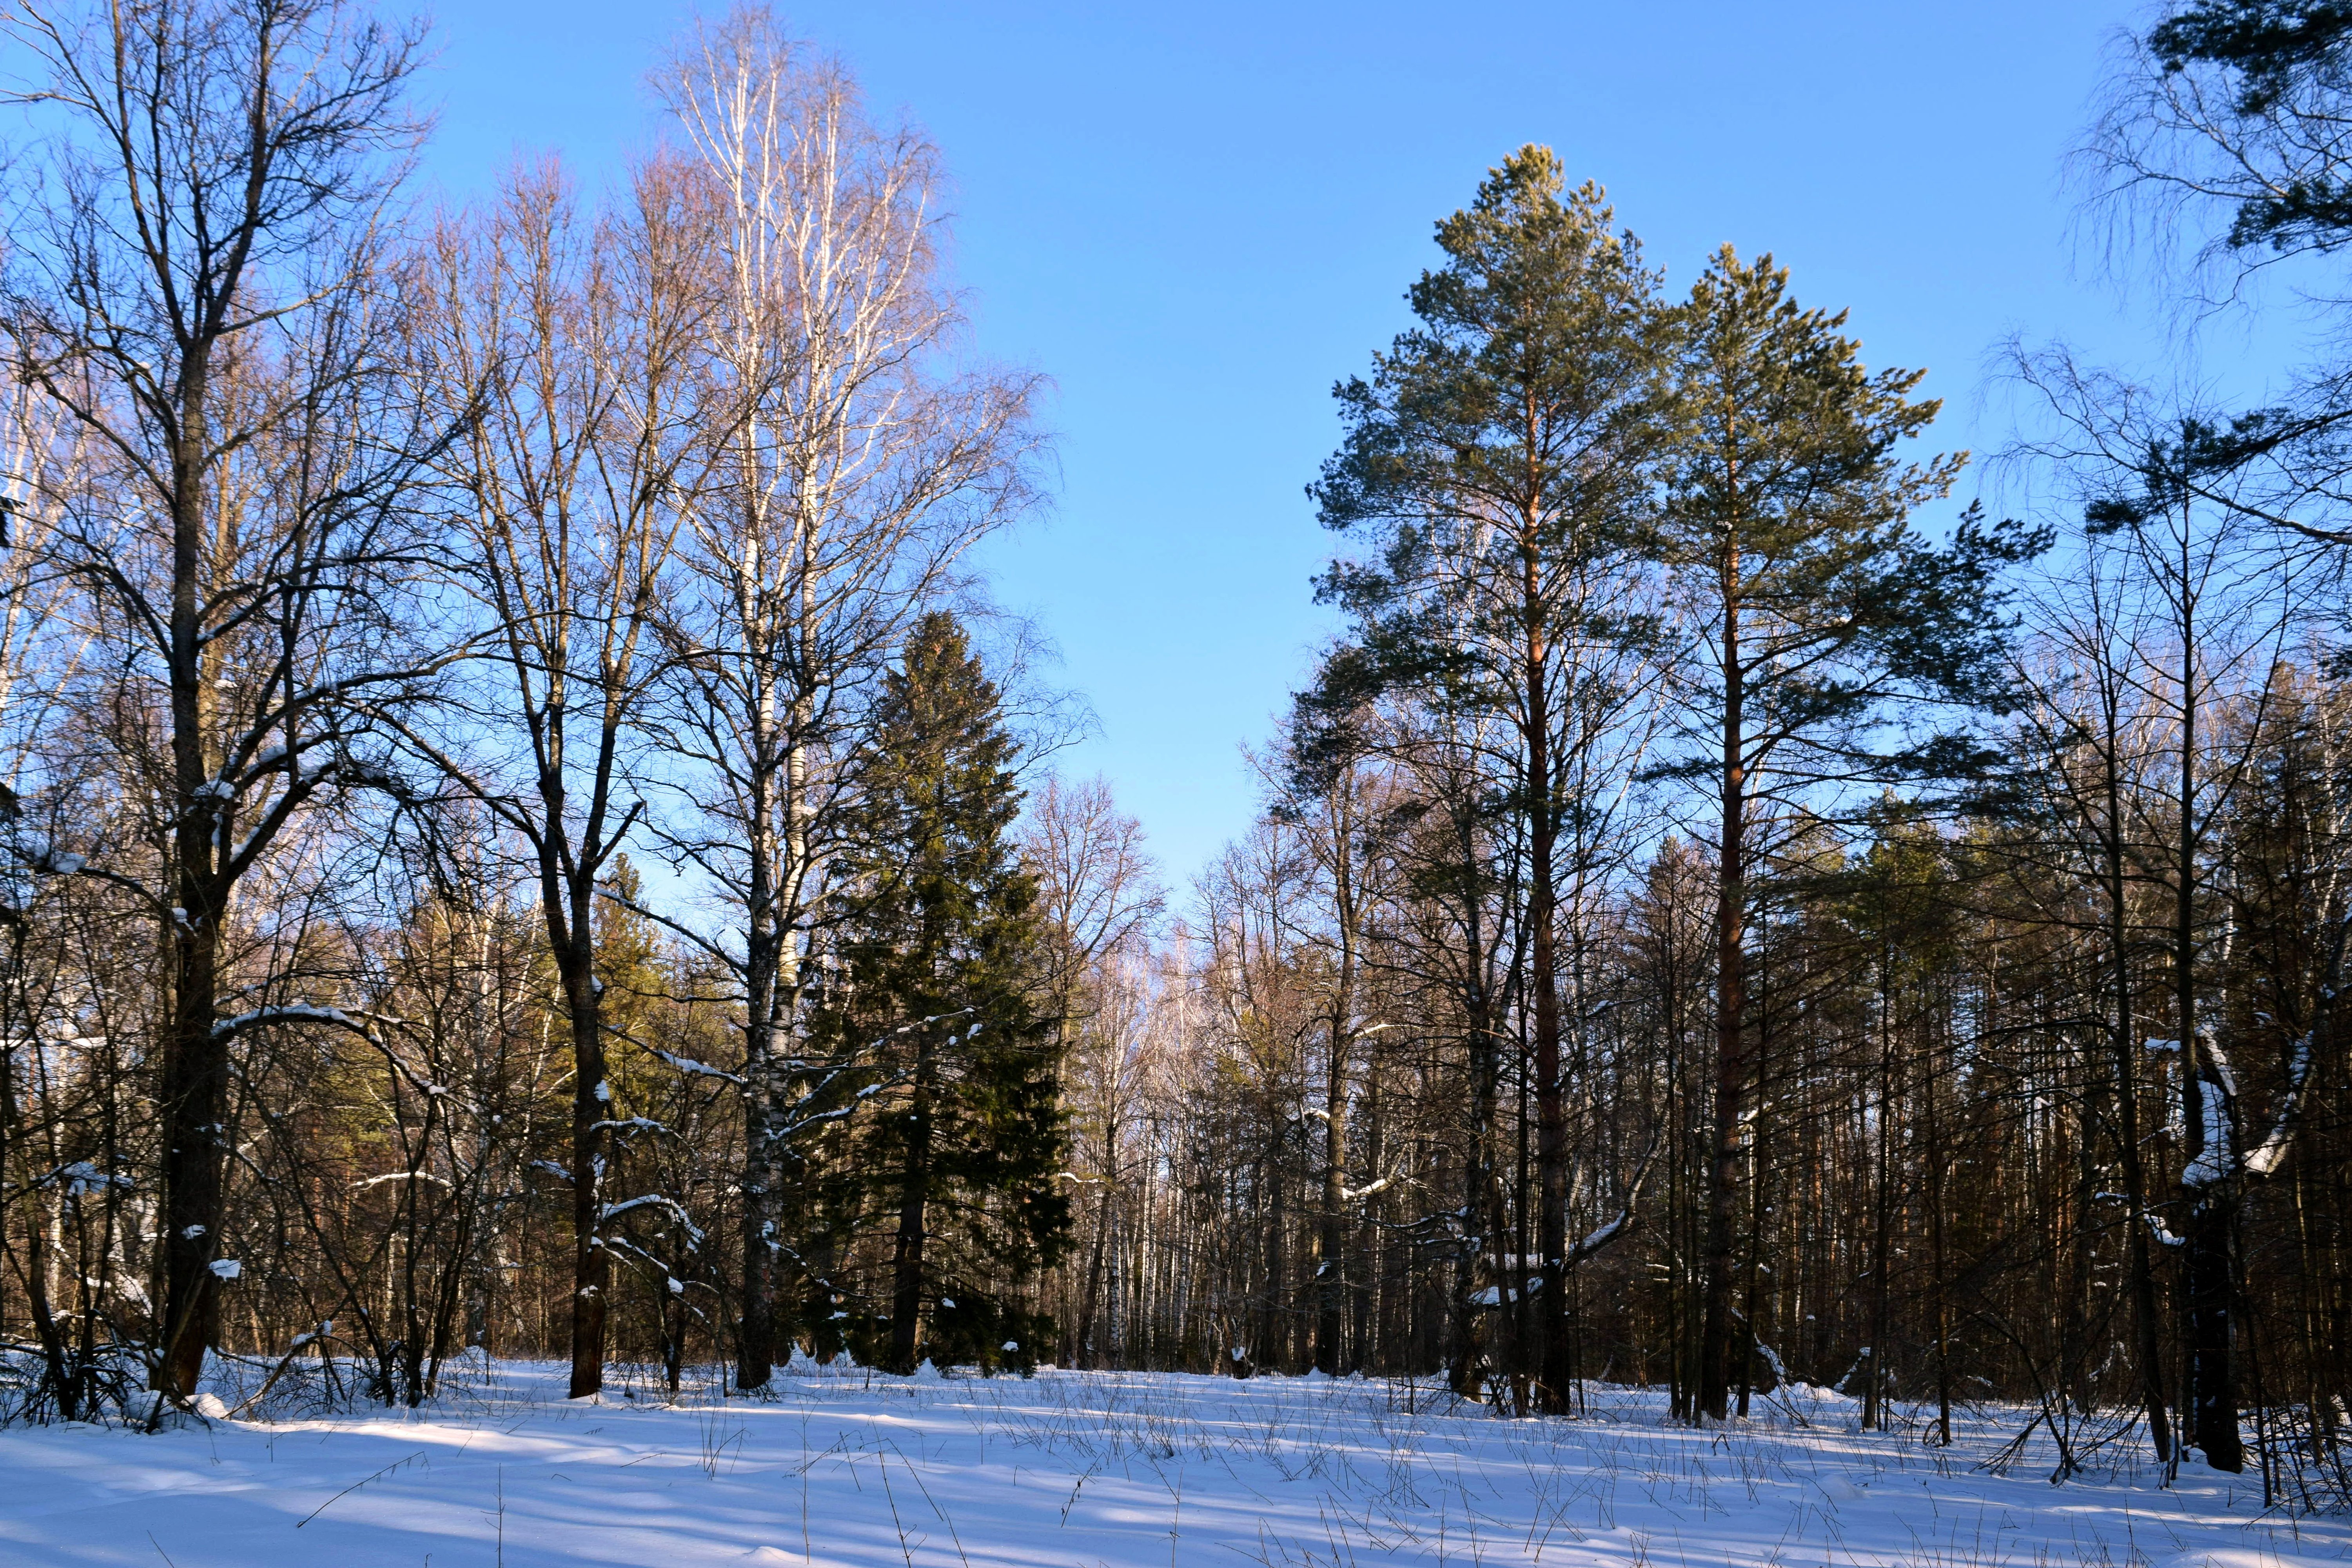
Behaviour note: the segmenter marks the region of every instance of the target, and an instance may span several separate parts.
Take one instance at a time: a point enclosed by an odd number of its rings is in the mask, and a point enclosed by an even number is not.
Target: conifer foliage
[[[838,862],[833,971],[812,1033],[821,1051],[857,1065],[866,1108],[831,1194],[854,1263],[829,1288],[839,1298],[846,1278],[857,1279],[850,1339],[866,1360],[908,1371],[922,1358],[1033,1366],[1050,1327],[1009,1298],[1008,1286],[1058,1260],[1068,1237],[1068,1202],[1055,1180],[1065,1141],[1038,889],[1010,834],[1021,809],[1017,743],[1006,728],[1000,698],[953,616],[934,611],[917,623],[898,668],[889,674],[867,745],[868,779],[850,851]]]
[[[929,142],[866,115],[852,78],[752,9],[688,31],[657,79],[673,136],[593,202],[551,165],[427,227],[394,198],[420,124],[403,103],[424,42],[347,0],[132,0],[8,22],[47,79],[11,100],[63,133],[0,149],[11,255],[0,310],[0,1420],[166,1420],[235,1357],[257,1410],[429,1403],[459,1356],[566,1354],[579,1398],[625,1379],[677,1396],[703,1363],[750,1399],[805,1354],[913,1373],[1067,1366],[1393,1375],[1508,1416],[1576,1417],[1591,1380],[1667,1385],[1679,1420],[1736,1422],[1796,1378],[1851,1392],[1860,1422],[1951,1443],[1956,1404],[2004,1401],[2060,1480],[2123,1451],[2253,1471],[2269,1504],[2352,1505],[2352,676],[2342,652],[2352,368],[2322,363],[2273,408],[2179,409],[2053,354],[2020,363],[2051,417],[2018,454],[2059,500],[2014,523],[1964,504],[1965,458],[1934,455],[1938,405],[1769,258],[1721,249],[1675,292],[1604,196],[1539,145],[1512,152],[1437,226],[1406,330],[1337,390],[1343,435],[1309,493],[1340,554],[1318,587],[1343,624],[1258,766],[1264,810],[1185,894],[1165,889],[1108,785],[1047,773],[1039,694],[974,602],[968,552],[1038,492],[1037,383],[969,353]],[[2315,0],[2198,0],[2147,35],[2098,144],[2116,183],[2207,212],[2216,249],[2329,261],[2352,228],[2352,9]]]

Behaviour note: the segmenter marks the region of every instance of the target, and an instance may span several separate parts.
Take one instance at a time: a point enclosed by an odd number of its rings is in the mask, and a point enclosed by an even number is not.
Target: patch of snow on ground
[[[1666,1423],[1662,1393],[1596,1389],[1588,1419],[1507,1422],[1422,1385],[1371,1381],[1046,1372],[1036,1377],[894,1379],[796,1360],[768,1399],[723,1398],[713,1383],[671,1406],[653,1397],[568,1405],[560,1365],[469,1367],[463,1390],[432,1410],[262,1424],[215,1420],[150,1436],[83,1426],[0,1430],[0,1563],[218,1568],[305,1564],[530,1568],[557,1564],[808,1564],[814,1568],[1134,1568],[1253,1563],[1270,1568],[1450,1564],[1471,1568],[2305,1568],[2352,1560],[2352,1524],[2261,1513],[2258,1486],[2199,1469],[2165,1490],[2151,1469],[2105,1468],[2054,1488],[2040,1447],[2002,1477],[1977,1468],[2024,1423],[1999,1409],[1969,1418],[1949,1453],[1921,1447],[1916,1432],[1857,1433],[1851,1401],[1801,1394],[1810,1426],[1780,1411],[1755,1425],[1704,1433]]]

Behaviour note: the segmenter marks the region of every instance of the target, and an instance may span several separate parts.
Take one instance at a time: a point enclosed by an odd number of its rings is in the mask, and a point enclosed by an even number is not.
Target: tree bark
[[[905,1153],[900,1176],[900,1209],[893,1252],[892,1370],[909,1373],[916,1369],[923,1301],[927,1208],[929,1186],[935,1054],[929,1029],[918,1030],[918,1050]]]
[[[1700,1331],[1697,1410],[1706,1418],[1726,1419],[1733,1369],[1731,1304],[1740,1180],[1740,1111],[1748,1068],[1744,1049],[1745,790],[1745,747],[1738,584],[1739,562],[1736,543],[1726,537],[1720,570],[1722,609],[1721,673],[1724,685],[1719,783],[1721,816],[1715,927],[1717,974],[1712,1165],[1708,1178]]]
[[[1550,1413],[1565,1410],[1571,1351],[1565,1311],[1559,1309],[1567,1259],[1568,1152],[1565,1100],[1561,1078],[1561,1026],[1558,985],[1557,921],[1557,839],[1549,677],[1551,662],[1538,574],[1539,554],[1532,542],[1522,546],[1521,582],[1525,631],[1522,668],[1529,856],[1528,907],[1536,1110],[1536,1251],[1545,1294],[1530,1300],[1534,1320],[1538,1406]],[[1510,1275],[1518,1291],[1528,1290],[1533,1272],[1523,1266]]]
[[[1348,1110],[1348,1067],[1354,1045],[1357,964],[1354,791],[1352,770],[1344,771],[1331,793],[1330,831],[1335,914],[1339,945],[1339,962],[1327,1020],[1328,1057],[1324,1099],[1325,1139],[1319,1220],[1315,1256],[1316,1323],[1313,1365],[1328,1376],[1339,1376],[1345,1371],[1344,1336],[1348,1294],[1346,1258],[1345,1173]]]
[[[2218,1083],[2208,1084],[2209,1068],[2199,1032],[2195,899],[2200,834],[2197,817],[2199,716],[2196,627],[2189,531],[2184,524],[2177,592],[2180,595],[2181,700],[2173,946],[2181,1093],[2188,1163],[2183,1173],[2185,1323],[2188,1343],[2189,1438],[2214,1468],[2235,1473],[2244,1468],[2231,1356],[2235,1152],[2229,1145],[2228,1110]],[[2221,1114],[2208,1119],[2209,1091]]]
[[[2158,1463],[2168,1462],[2173,1449],[2168,1395],[2162,1355],[2158,1299],[2151,1247],[2148,1188],[2140,1130],[2135,1015],[2128,939],[2128,879],[2124,841],[2119,721],[2112,689],[2104,694],[2101,763],[2104,805],[2101,841],[2109,964],[2116,995],[2111,1055],[2116,1081],[2119,1156],[2124,1180],[2129,1233],[2126,1245],[2135,1349],[2145,1415]]]

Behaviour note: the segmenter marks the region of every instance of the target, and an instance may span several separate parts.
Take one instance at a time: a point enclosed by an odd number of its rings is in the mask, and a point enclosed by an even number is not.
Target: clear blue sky
[[[2134,11],[2076,0],[1823,4],[1329,5],[966,5],[825,0],[779,9],[793,30],[846,58],[884,115],[905,112],[940,142],[957,185],[959,265],[984,353],[1049,374],[1065,480],[1054,514],[987,551],[1000,601],[1034,614],[1065,655],[1060,679],[1092,700],[1099,731],[1064,763],[1108,775],[1180,884],[1249,822],[1255,793],[1238,747],[1262,738],[1332,625],[1312,604],[1309,579],[1332,548],[1301,491],[1337,439],[1328,391],[1403,324],[1402,289],[1433,256],[1430,230],[1506,152],[1530,140],[1558,148],[1573,175],[1599,180],[1677,286],[1722,242],[1776,253],[1805,303],[1848,308],[1871,363],[1923,366],[1946,405],[1940,445],[1989,449],[2006,417],[1978,396],[1990,350],[2008,334],[2063,335],[2104,356],[2133,355],[2145,339],[2074,258],[2060,159],[2083,125],[2108,37]],[[640,81],[652,52],[691,7],[652,0],[470,0],[441,13],[440,128],[428,172],[459,193],[488,182],[520,150],[561,149],[592,179],[646,138],[651,117]]]

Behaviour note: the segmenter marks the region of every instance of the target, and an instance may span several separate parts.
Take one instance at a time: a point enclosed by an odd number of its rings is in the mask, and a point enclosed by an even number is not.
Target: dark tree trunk
[[[1478,863],[1475,830],[1467,801],[1456,803],[1464,891],[1464,1017],[1470,1089],[1460,1215],[1465,1244],[1454,1273],[1448,1386],[1459,1396],[1473,1397],[1478,1393],[1480,1345],[1479,1310],[1475,1304],[1482,1250],[1500,1248],[1506,1231],[1503,1204],[1495,1171],[1494,1132],[1498,1100],[1499,1063],[1492,1000],[1486,980],[1488,940],[1475,868]]]
[[[2124,848],[2119,726],[2111,704],[2105,711],[2101,756],[2105,811],[2101,832],[2109,960],[2116,995],[2112,1047],[2117,1100],[2117,1137],[2127,1208],[2127,1251],[2136,1361],[2153,1449],[2159,1463],[2169,1461],[2173,1450],[2168,1394],[2162,1357],[2158,1296],[2151,1248],[2149,1193],[2139,1122],[2137,1050],[2128,942],[2127,876]]]
[[[205,525],[202,483],[208,353],[193,347],[183,361],[171,500],[173,536],[169,665],[173,788],[177,815],[173,836],[175,907],[166,943],[168,968],[158,1112],[163,1148],[164,1315],[155,1387],[182,1401],[194,1395],[205,1353],[217,1336],[219,1280],[213,1271],[222,1227],[229,1065],[227,1043],[217,1037],[218,952],[226,889],[213,876],[221,803],[207,787],[213,772],[209,732],[212,711],[200,595]]]
[[[1707,1181],[1696,1405],[1698,1415],[1720,1421],[1727,1416],[1733,1368],[1732,1295],[1740,1181],[1740,1110],[1748,1069],[1744,1048],[1745,767],[1737,554],[1727,550],[1721,578],[1724,601],[1722,658],[1724,696],[1717,910],[1717,1037],[1711,1171]]]
[[[1561,1026],[1558,987],[1556,867],[1558,821],[1553,796],[1554,764],[1548,681],[1550,663],[1536,550],[1532,544],[1522,547],[1523,613],[1527,619],[1522,674],[1530,863],[1528,907],[1536,1110],[1536,1251],[1546,1293],[1529,1307],[1535,1321],[1534,1346],[1538,1408],[1556,1413],[1566,1409],[1571,1349],[1565,1312],[1559,1309],[1567,1264],[1568,1142],[1561,1069]],[[1525,1289],[1529,1270],[1512,1270],[1514,1283]]]
[[[1093,1368],[1103,1361],[1094,1349],[1093,1335],[1113,1213],[1112,1191],[1108,1182],[1098,1202],[1095,1241],[1091,1252],[1075,1340],[1079,1365]]]
[[[1866,1379],[1860,1425],[1866,1430],[1884,1426],[1885,1340],[1889,1330],[1893,1177],[1892,1165],[1892,1127],[1895,1070],[1893,969],[1894,954],[1890,944],[1881,953],[1880,1016],[1881,1041],[1879,1072],[1871,1268],[1870,1343],[1866,1352]]]
[[[1317,1300],[1314,1365],[1327,1375],[1339,1376],[1346,1370],[1343,1339],[1349,1290],[1346,1260],[1345,1172],[1348,1110],[1348,1067],[1353,1043],[1357,959],[1352,779],[1345,773],[1333,794],[1331,821],[1334,908],[1339,930],[1339,963],[1327,1026],[1328,1054],[1325,1089],[1325,1137],[1315,1283]]]
[[[2192,1179],[2184,1179],[2185,1224],[2183,1273],[2189,1387],[2189,1439],[2216,1470],[2242,1472],[2244,1462],[2232,1353],[2234,1198],[2229,1174],[2222,1173],[2231,1155],[2227,1147],[2209,1152],[2210,1138],[2200,1130],[2208,1096],[2220,1100],[2220,1086],[2201,1080],[2202,1063],[2184,1058],[2184,1113],[2188,1119]],[[2200,1170],[2200,1158],[2210,1159],[2214,1171]]]
[[[205,1352],[217,1338],[219,1281],[212,1269],[223,1221],[225,1130],[227,1112],[227,1052],[215,1037],[218,921],[199,899],[200,879],[183,878],[180,896],[193,900],[171,943],[172,970],[158,1110],[163,1149],[165,1304],[162,1352],[155,1376],[156,1388],[182,1401],[195,1394]]]
[[[924,1291],[927,1209],[930,1181],[934,1051],[929,1029],[918,1031],[918,1053],[909,1115],[910,1122],[900,1177],[900,1213],[894,1244],[891,1334],[892,1370],[910,1373],[917,1365]]]
[[[772,1374],[777,1344],[776,1272],[778,1194],[781,1173],[774,1123],[781,1086],[774,1054],[774,964],[756,915],[764,886],[755,865],[752,884],[753,917],[746,964],[745,1061],[741,1091],[744,1116],[745,1163],[740,1239],[741,1260],[740,1314],[737,1329],[736,1387],[748,1392],[766,1386]]]
[[[2238,1473],[2243,1465],[2231,1355],[2232,1257],[2234,1152],[2230,1143],[2229,1110],[2218,1083],[2208,1084],[2207,1053],[2199,1033],[2196,910],[2198,847],[2196,748],[2199,743],[2195,623],[2186,603],[2181,622],[2181,723],[2173,947],[2182,1103],[2189,1163],[2182,1179],[2189,1438],[2216,1469]],[[2185,531],[2179,580],[2185,595],[2191,581]],[[2208,1118],[2208,1094],[2219,1114]]]
[[[565,994],[571,1016],[575,1075],[572,1110],[572,1178],[573,1206],[573,1298],[570,1333],[570,1398],[584,1397],[601,1393],[610,1288],[610,1263],[601,1237],[605,1142],[600,1123],[610,1119],[610,1097],[601,1029],[601,1009],[591,954],[587,909],[575,910],[574,942],[590,952],[576,952],[566,965]]]

